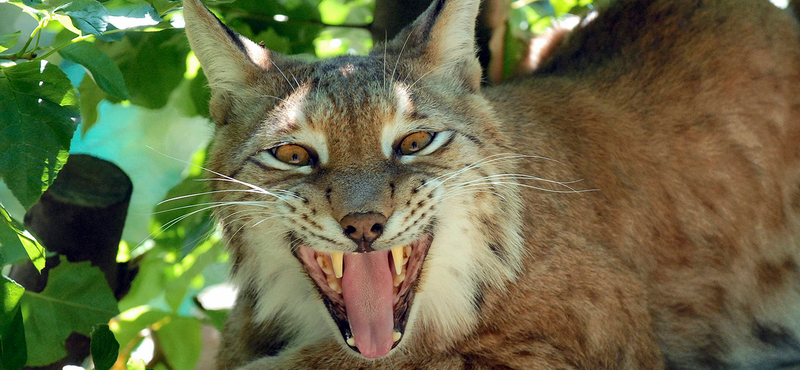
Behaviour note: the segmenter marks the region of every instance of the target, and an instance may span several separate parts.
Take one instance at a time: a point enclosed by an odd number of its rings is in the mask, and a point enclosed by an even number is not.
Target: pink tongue
[[[365,253],[349,253],[344,255],[344,268],[342,282],[342,293],[351,330],[354,337],[355,345],[363,356],[369,358],[377,358],[386,355],[391,349],[393,342],[393,285],[390,267],[388,261],[388,251],[378,251]]]

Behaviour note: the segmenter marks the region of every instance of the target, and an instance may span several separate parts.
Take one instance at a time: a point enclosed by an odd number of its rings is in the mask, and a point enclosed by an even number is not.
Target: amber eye
[[[273,149],[274,156],[279,160],[285,163],[297,166],[304,166],[310,164],[310,156],[308,151],[304,148],[298,145],[292,144],[285,144],[277,147]]]
[[[432,140],[433,134],[429,132],[420,131],[412,133],[405,137],[401,142],[399,148],[399,152],[403,155],[411,155],[416,153],[428,146]]]

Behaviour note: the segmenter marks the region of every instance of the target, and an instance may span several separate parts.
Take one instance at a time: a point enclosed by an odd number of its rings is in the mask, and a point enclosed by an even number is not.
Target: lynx
[[[496,86],[482,86],[473,31],[479,0],[437,0],[407,29],[366,56],[343,56],[311,63],[275,53],[233,32],[196,0],[185,0],[186,32],[212,88],[211,111],[217,132],[209,157],[218,217],[228,244],[239,295],[224,330],[218,364],[221,369],[777,369],[800,364],[800,27],[794,15],[763,0],[618,0],[567,37],[535,72]]]

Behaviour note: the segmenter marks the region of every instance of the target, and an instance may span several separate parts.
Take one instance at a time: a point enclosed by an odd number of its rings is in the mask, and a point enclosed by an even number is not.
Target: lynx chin
[[[217,129],[209,159],[217,217],[224,231],[239,295],[224,330],[218,364],[223,369],[782,369],[800,365],[800,31],[796,15],[765,0],[617,0],[553,46],[553,51],[534,72],[496,86],[483,86],[474,42],[479,0],[436,0],[410,27],[366,56],[343,56],[311,63],[275,53],[230,30],[197,0],[185,0],[186,33],[212,87],[210,110]]]

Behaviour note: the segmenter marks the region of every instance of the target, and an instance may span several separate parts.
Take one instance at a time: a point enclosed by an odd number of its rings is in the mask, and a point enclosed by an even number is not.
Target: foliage
[[[174,120],[197,116],[208,117],[206,80],[185,40],[180,2],[169,0],[0,0],[0,178],[11,193],[0,191],[0,267],[5,266],[0,281],[0,370],[49,364],[65,356],[64,341],[73,331],[91,336],[92,366],[98,369],[166,369],[192,369],[198,364],[205,327],[220,328],[227,314],[224,308],[202,306],[198,294],[225,280],[227,256],[210,216],[211,210],[201,168],[205,151],[187,146],[177,160],[139,142],[146,125],[128,127],[123,136],[107,128],[135,113],[143,120],[156,119],[166,132]],[[185,170],[182,181],[150,160],[152,171],[127,170],[135,185],[134,198],[143,199],[146,216],[131,210],[117,261],[138,265],[139,271],[129,293],[117,303],[101,272],[87,263],[70,263],[62,258],[59,266],[50,270],[47,285],[42,293],[27,291],[7,277],[10,265],[30,260],[42,271],[46,251],[18,220],[52,183],[78,142],[83,150],[113,158],[124,169],[133,156],[126,150],[143,150]],[[350,53],[365,54],[373,45],[367,26],[372,22],[373,0],[224,0],[209,4],[220,19],[240,33],[276,51],[314,58]],[[584,15],[593,8],[590,0],[512,0],[506,38],[504,76],[510,76],[531,35],[542,31],[554,20],[569,14]],[[32,29],[8,29],[19,20],[31,20]],[[180,139],[172,139],[163,148],[182,148]],[[155,346],[155,356],[143,353],[148,344]],[[99,149],[88,142],[110,142]],[[142,241],[140,225],[149,224]]]

